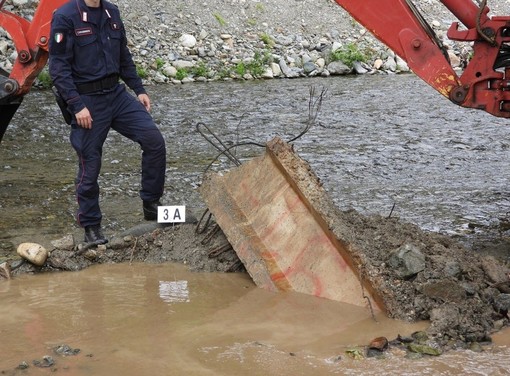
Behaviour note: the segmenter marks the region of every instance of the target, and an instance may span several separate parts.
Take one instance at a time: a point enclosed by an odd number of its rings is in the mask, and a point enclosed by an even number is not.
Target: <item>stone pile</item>
[[[201,2],[183,2],[172,0],[159,1],[153,0],[142,2],[126,0],[113,1],[119,7],[126,26],[130,47],[140,74],[147,83],[181,83],[225,79],[260,79],[308,77],[353,74],[396,73],[409,71],[407,64],[372,36],[331,0],[310,1],[310,0],[265,1],[245,0],[212,0]],[[460,68],[471,51],[469,45],[460,45],[446,39],[446,30],[453,20],[450,13],[438,9],[438,4],[429,0],[417,0],[432,27],[445,44],[453,66]],[[0,29],[0,68],[10,72],[16,53],[6,33]],[[9,0],[3,5],[5,9],[29,19],[38,4],[38,0]],[[362,61],[334,61],[331,53],[350,47],[364,54]]]

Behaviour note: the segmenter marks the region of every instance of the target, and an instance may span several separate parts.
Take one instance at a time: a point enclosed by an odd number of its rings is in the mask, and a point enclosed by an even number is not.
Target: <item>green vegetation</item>
[[[256,10],[260,12],[263,12],[264,10],[264,5],[260,3],[257,3],[255,7]]]
[[[220,79],[230,78],[232,75],[232,70],[229,68],[226,67],[221,69],[217,72],[217,77]]]
[[[243,76],[247,73],[247,68],[244,62],[241,62],[237,64],[235,68],[235,72],[240,76],[242,77]]]
[[[175,77],[177,80],[181,80],[187,77],[188,77],[189,73],[188,74],[188,69],[184,68],[179,68],[178,70],[177,68],[177,72]]]
[[[263,54],[256,50],[254,57],[251,61],[238,63],[235,68],[235,73],[242,77],[246,74],[250,74],[254,77],[259,77],[263,74],[265,70],[267,65],[272,62],[272,56],[270,52],[266,50]]]
[[[163,59],[158,57],[159,58],[156,58],[155,62],[157,69],[158,70],[162,68],[164,66],[165,62]]]
[[[52,80],[49,73],[47,69],[44,69],[44,70],[40,72],[37,78],[37,79],[39,83],[43,88],[47,89],[52,87]]]
[[[214,13],[213,15],[220,25],[221,26],[226,26],[227,22],[225,20],[222,16],[222,15],[218,13]]]
[[[189,71],[193,76],[198,77],[207,77],[209,74],[209,70],[206,65],[205,62],[201,61],[200,62],[189,70]]]
[[[366,55],[361,51],[359,49],[357,45],[353,43],[350,43],[346,45],[331,53],[331,61],[341,61],[349,67],[352,68],[355,61],[362,62],[366,62],[368,59]]]
[[[266,33],[262,33],[260,36],[261,41],[267,46],[270,48],[273,48],[275,44],[274,40],[271,37],[271,36]]]
[[[140,65],[136,65],[136,71],[139,77],[143,79],[147,78],[148,76],[147,70],[142,66]]]
[[[256,25],[257,24],[257,20],[253,18],[248,18],[250,19],[246,19],[248,20],[246,21],[248,25],[252,27]]]
[[[178,68],[175,77],[175,79],[180,80],[184,79],[184,78],[192,76],[193,77],[207,77],[210,73],[209,69],[208,68],[205,63],[206,62],[200,61],[196,66],[185,68]]]

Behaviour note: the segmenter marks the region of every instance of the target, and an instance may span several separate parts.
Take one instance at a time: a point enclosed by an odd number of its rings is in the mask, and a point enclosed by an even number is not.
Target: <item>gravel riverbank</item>
[[[287,78],[336,75],[340,74],[393,73],[409,71],[408,65],[378,41],[332,0],[206,0],[202,1],[152,0],[141,2],[129,0],[112,0],[120,8],[128,34],[130,46],[140,73],[147,83],[181,83],[222,79]],[[456,18],[438,1],[432,0],[416,0],[415,3],[447,48],[454,67],[461,67],[470,52],[470,45],[451,42],[446,37],[446,30]],[[5,32],[0,29],[0,67],[9,72],[16,53]],[[39,1],[34,0],[9,0],[3,5],[5,9],[29,18]],[[503,15],[508,12],[510,1],[488,1],[493,15]],[[331,53],[336,51],[343,51],[338,53],[345,62],[335,61]],[[351,64],[359,51],[359,63]]]

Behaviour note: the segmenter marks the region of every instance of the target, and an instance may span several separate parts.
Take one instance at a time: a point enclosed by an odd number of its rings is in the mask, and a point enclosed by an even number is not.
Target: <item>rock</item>
[[[405,357],[406,359],[415,360],[423,358],[423,354],[414,352],[408,352]]]
[[[347,349],[345,352],[349,357],[356,360],[360,360],[364,358],[363,351],[359,348],[349,348],[351,349]]]
[[[172,63],[175,68],[178,69],[185,69],[190,68],[194,66],[193,62],[184,60],[177,60]]]
[[[383,357],[383,352],[377,349],[369,348],[368,348],[366,353],[366,357],[369,358],[379,358]]]
[[[381,351],[381,352],[386,350],[388,347],[389,342],[387,338],[385,337],[378,337],[374,339],[373,339],[368,346],[370,350],[371,349],[375,349]]]
[[[432,25],[434,28],[438,28],[442,25],[441,24],[439,21],[435,20],[432,21]]]
[[[428,345],[422,344],[410,343],[407,347],[410,352],[434,356],[438,356],[442,354],[442,350],[440,349],[434,348]]]
[[[195,46],[197,42],[196,38],[192,35],[188,34],[183,34],[179,39],[179,41],[180,45],[184,47],[191,48],[195,47]]]
[[[278,77],[281,76],[282,72],[280,65],[273,62],[273,63],[270,64],[270,67],[272,71],[272,73],[274,77]]]
[[[350,68],[342,62],[340,61],[335,61],[328,64],[327,69],[331,75],[345,75],[350,73],[351,72],[351,68]]]
[[[41,368],[46,368],[51,367],[56,364],[54,360],[51,356],[45,355],[42,360],[34,360],[33,362],[34,366]]]
[[[411,337],[412,341],[419,343],[425,343],[429,338],[426,332],[422,331],[420,331],[412,333]],[[405,342],[405,340],[402,340],[402,342]]]
[[[394,72],[397,70],[397,64],[395,60],[392,56],[389,56],[382,66],[382,68],[389,71]]]
[[[403,59],[398,56],[396,56],[395,60],[396,66],[396,70],[402,72],[409,72],[410,70],[408,64]]]
[[[464,301],[467,297],[466,290],[462,286],[455,282],[448,280],[443,281],[433,282],[426,283],[423,287],[423,293],[427,296],[436,300],[444,302],[449,302],[460,303]]]
[[[374,69],[378,70],[379,69],[383,66],[384,63],[382,59],[377,59],[375,60],[373,65]]]
[[[168,79],[167,76],[166,76],[162,73],[161,72],[157,72],[154,76],[153,78],[156,83],[164,83],[169,80]]]
[[[50,242],[54,248],[62,250],[72,251],[75,245],[75,242],[74,237],[71,233],[59,239]]]
[[[161,72],[165,75],[165,76],[174,78],[177,74],[177,68],[169,64],[165,64],[163,67]]]
[[[202,29],[201,28],[198,38],[199,40],[203,40],[207,38],[208,36],[208,32],[206,30]]]
[[[42,266],[45,262],[49,254],[47,250],[41,245],[34,243],[23,243],[18,246],[17,253],[23,258],[38,266]]]
[[[7,54],[7,49],[8,51],[9,44],[8,42],[4,40],[0,40],[0,54],[5,55]]]
[[[60,345],[54,348],[54,352],[59,355],[66,356],[72,356],[77,355],[80,351],[80,349],[74,349],[69,346],[65,344],[61,345]]]
[[[444,275],[450,277],[455,277],[461,274],[461,268],[459,263],[455,261],[447,261],[443,269]]]
[[[406,244],[391,253],[388,263],[391,267],[395,269],[396,274],[405,279],[409,278],[424,270],[425,268],[425,256],[418,247],[412,244]]]
[[[353,68],[356,73],[359,74],[365,74],[369,72],[366,68],[364,68],[362,64],[359,62],[354,62]]]
[[[16,368],[16,369],[21,370],[25,370],[29,368],[29,364],[25,361],[22,361]]]
[[[343,47],[343,43],[336,41],[334,42],[333,43],[331,49],[332,52],[334,52],[338,50]]]
[[[478,352],[483,352],[483,349],[481,345],[477,342],[472,342],[471,344],[470,342],[468,349],[474,352],[480,353]]]
[[[495,310],[503,314],[507,314],[510,310],[510,294],[506,294],[502,293],[495,298],[494,305]]]
[[[269,79],[274,78],[274,74],[272,69],[270,68],[272,67],[267,67],[263,73],[262,73],[261,77],[264,78]]]
[[[11,270],[10,266],[7,262],[3,262],[5,263],[0,264],[0,281],[3,277],[3,279],[11,279]]]
[[[303,65],[303,69],[305,73],[305,74],[309,74],[317,69],[317,67],[314,63],[310,61],[311,62],[307,62]]]
[[[504,281],[508,281],[510,276],[510,269],[497,261],[494,257],[488,256],[482,260],[482,267],[484,272],[491,281],[495,283],[499,283]]]
[[[275,37],[275,43],[284,46],[288,46],[292,44],[294,40],[292,36],[288,36],[278,35],[279,36]]]
[[[279,64],[279,66],[284,76],[288,78],[295,78],[299,76],[299,74],[295,71],[291,70],[286,63],[284,59],[280,59]]]
[[[94,249],[88,249],[82,256],[91,261],[95,261],[97,258],[97,251]]]
[[[448,50],[448,54],[450,61],[450,63],[453,68],[457,68],[461,66],[461,60],[453,51],[449,50]]]

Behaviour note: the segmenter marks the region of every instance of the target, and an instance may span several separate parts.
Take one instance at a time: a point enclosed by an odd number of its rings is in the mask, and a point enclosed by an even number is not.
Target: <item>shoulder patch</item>
[[[60,30],[58,29],[54,30],[52,38],[50,39],[49,48],[49,53],[55,55],[60,55],[66,53],[67,31],[63,29]]]
[[[56,43],[62,43],[64,40],[64,33],[58,32],[54,34],[54,39]]]

